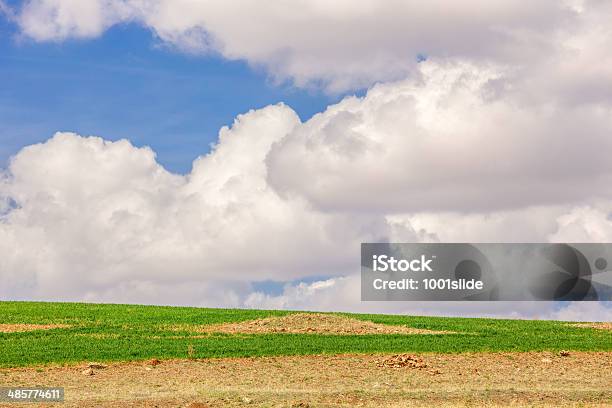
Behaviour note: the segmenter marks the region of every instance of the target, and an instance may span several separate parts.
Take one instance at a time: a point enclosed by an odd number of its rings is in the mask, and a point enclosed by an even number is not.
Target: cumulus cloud
[[[148,148],[136,148],[127,141],[109,142],[97,137],[82,137],[69,133],[59,133],[45,143],[27,147],[14,157],[0,184],[0,194],[5,202],[0,225],[0,270],[5,284],[0,289],[3,297],[21,296],[38,298],[53,294],[58,297],[95,297],[134,282],[153,282],[170,287],[189,281],[219,280],[241,282],[270,279],[289,280],[311,276],[348,274],[355,261],[360,242],[387,238],[416,239],[409,227],[391,226],[381,214],[354,218],[350,212],[335,214],[313,211],[309,203],[301,199],[283,199],[268,186],[264,159],[273,142],[283,137],[300,123],[297,115],[286,106],[276,105],[239,116],[232,127],[221,130],[218,144],[211,153],[196,160],[191,173],[184,176],[169,173],[155,161],[155,154]]]
[[[505,78],[503,70],[463,63],[450,65],[427,62],[418,77],[374,87],[362,98],[350,97],[303,123],[292,109],[281,104],[239,115],[232,126],[223,128],[212,151],[196,160],[189,175],[172,174],[159,165],[151,148],[136,148],[125,139],[117,142],[60,132],[46,142],[26,147],[14,157],[0,180],[0,274],[4,283],[0,290],[2,298],[52,299],[308,309],[560,318],[581,315],[580,307],[561,314],[551,303],[421,304],[359,302],[359,243],[377,241],[471,241],[475,242],[612,241],[611,198],[605,183],[611,170],[605,159],[610,121],[605,106],[575,108],[532,105],[538,109],[519,109],[513,95],[502,94],[488,99],[485,87],[494,79]],[[289,282],[280,296],[254,290],[253,283],[267,280]],[[312,283],[312,279],[322,275],[330,278]],[[597,316],[610,316],[606,307]]]
[[[150,29],[162,43],[193,53],[217,53],[228,59],[239,59],[264,68],[278,80],[290,79],[299,86],[313,85],[324,86],[331,92],[369,86],[375,82],[401,79],[414,70],[419,60],[427,57],[456,58],[526,65],[538,61],[549,61],[563,49],[571,52],[576,31],[585,32],[595,17],[601,20],[600,29],[609,18],[609,7],[603,2],[592,1],[578,2],[540,1],[527,7],[521,1],[505,0],[493,3],[485,0],[454,2],[420,0],[381,2],[374,0],[351,1],[347,0],[333,1],[315,0],[281,3],[265,0],[222,1],[168,0],[28,0],[17,11],[17,21],[24,35],[37,41],[61,41],[72,38],[86,39],[98,36],[113,25],[134,22]],[[593,40],[587,35],[582,40]]]
[[[44,143],[26,147],[15,156],[0,178],[0,293],[3,298],[57,299],[393,312],[475,314],[583,319],[610,319],[610,305],[562,307],[551,303],[367,304],[358,301],[359,243],[366,241],[478,241],[482,242],[559,241],[611,241],[612,122],[612,4],[599,1],[542,1],[529,7],[515,1],[490,2],[477,0],[455,4],[446,2],[304,1],[287,6],[274,2],[249,1],[233,2],[178,0],[31,0],[11,11],[23,34],[36,41],[96,38],[113,25],[132,22],[148,27],[161,42],[189,52],[215,53],[263,67],[275,78],[292,80],[298,86],[320,85],[332,92],[372,86],[364,97],[348,97],[303,123],[292,109],[281,104],[246,113],[219,133],[219,141],[209,154],[197,158],[189,175],[172,174],[159,165],[151,148],[136,148],[127,141],[109,142],[99,138],[60,132]],[[255,290],[252,283],[267,280],[290,282],[279,296]]]
[[[213,306],[368,311],[431,314],[487,315],[517,317],[562,317],[551,303],[452,303],[412,304],[359,302],[359,242],[386,241],[520,241],[573,240],[611,240],[612,224],[604,212],[611,202],[519,208],[514,210],[465,214],[457,211],[393,214],[394,204],[366,212],[347,206],[330,210],[313,205],[305,194],[282,195],[270,185],[270,172],[280,171],[270,165],[270,156],[284,140],[301,135],[308,139],[310,122],[301,123],[294,111],[281,104],[239,115],[232,127],[223,128],[212,152],[197,159],[188,175],[171,174],[156,162],[152,149],[135,147],[127,141],[109,142],[97,137],[84,137],[70,133],[59,133],[44,143],[26,147],[13,158],[0,180],[0,276],[4,283],[0,289],[1,298],[157,303]],[[252,283],[265,280],[296,282],[287,284],[279,296],[255,290]],[[317,276],[330,276],[326,280],[311,282]]]
[[[303,196],[321,208],[330,210],[349,208],[362,211],[413,212],[433,210],[490,211],[524,207],[533,205],[575,203],[598,197],[611,198],[612,168],[608,156],[612,148],[612,105],[579,105],[557,104],[553,101],[525,102],[523,93],[515,95],[521,83],[502,70],[462,63],[444,64],[429,62],[422,65],[419,77],[376,86],[363,98],[349,98],[329,108],[275,144],[268,158],[270,182],[280,193]],[[511,92],[491,91],[500,82],[516,90]]]

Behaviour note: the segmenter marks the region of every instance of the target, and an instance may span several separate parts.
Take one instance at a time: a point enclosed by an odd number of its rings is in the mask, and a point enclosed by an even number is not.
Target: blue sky
[[[159,162],[171,171],[184,173],[190,170],[193,159],[209,150],[210,143],[215,141],[220,127],[231,124],[237,114],[282,101],[291,106],[305,120],[339,99],[343,95],[328,95],[321,91],[299,89],[289,84],[274,84],[262,70],[254,69],[240,61],[229,61],[216,56],[195,56],[177,52],[155,40],[149,30],[133,24],[116,26],[94,40],[72,40],[59,43],[37,43],[21,37],[16,28],[5,20],[0,19],[0,75],[2,79],[0,90],[0,167],[5,167],[8,158],[26,145],[47,140],[55,131],[73,131],[83,135],[97,135],[109,140],[127,138],[138,146],[149,145],[157,152]]]

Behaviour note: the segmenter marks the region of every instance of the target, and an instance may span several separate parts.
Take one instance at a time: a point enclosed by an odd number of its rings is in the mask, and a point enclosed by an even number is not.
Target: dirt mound
[[[594,323],[580,323],[574,324],[571,326],[578,327],[587,328],[591,328],[603,330],[612,330],[612,322],[598,322]]]
[[[265,333],[330,334],[356,334],[360,335],[373,334],[446,334],[451,332],[412,328],[405,326],[398,326],[379,324],[368,321],[364,321],[344,316],[314,313],[296,313],[283,316],[258,319],[249,321],[203,326],[199,331],[210,333],[229,333],[234,334],[238,333],[251,334]]]
[[[46,330],[58,328],[65,328],[70,327],[69,325],[57,324],[0,324],[0,333],[26,332],[30,331],[41,330]]]
[[[404,367],[420,369],[427,368],[428,366],[423,360],[422,358],[413,355],[405,354],[399,354],[390,356],[382,360],[376,362],[378,367],[399,368],[404,368]]]

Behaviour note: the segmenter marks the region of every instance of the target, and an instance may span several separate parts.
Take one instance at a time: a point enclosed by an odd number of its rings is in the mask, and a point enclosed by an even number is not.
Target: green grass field
[[[389,335],[253,334],[220,334],[206,335],[187,329],[177,331],[167,327],[173,325],[202,325],[226,322],[234,322],[287,314],[292,312],[250,310],[63,303],[0,302],[0,324],[64,324],[72,327],[12,333],[0,333],[0,367],[8,367],[86,361],[112,361],[139,360],[151,358],[191,358],[340,353],[415,352],[438,352],[445,353],[495,351],[556,351],[561,350],[612,351],[612,335],[610,331],[573,327],[564,322],[422,317],[385,315],[349,315],[354,318],[390,325],[406,325],[416,328],[450,331],[460,334]]]

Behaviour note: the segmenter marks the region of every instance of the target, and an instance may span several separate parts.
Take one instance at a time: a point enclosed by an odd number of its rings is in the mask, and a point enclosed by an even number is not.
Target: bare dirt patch
[[[344,316],[330,314],[312,313],[296,313],[284,316],[264,318],[241,322],[202,326],[196,331],[210,333],[249,334],[276,333],[315,334],[359,335],[376,334],[448,334],[452,332],[437,331],[400,326],[380,324],[368,321],[364,321]]]
[[[399,355],[395,355],[389,356],[377,361],[377,366],[379,367],[402,368],[407,367],[421,369],[429,366],[424,362],[422,358],[415,355],[403,354]]]
[[[572,324],[572,326],[577,327],[586,328],[590,328],[602,330],[608,330],[612,331],[612,322],[596,322],[594,323],[580,323]]]
[[[59,324],[0,324],[0,333],[26,332],[31,331],[42,330],[46,330],[58,328],[66,328],[70,327],[69,325]]]
[[[612,406],[612,352],[573,352],[564,358],[553,352],[438,354],[421,353],[410,356],[426,365],[428,369],[415,369],[410,362],[400,367],[378,365],[382,361],[395,361],[397,355],[329,355],[191,360],[163,360],[154,365],[149,361],[109,364],[103,369],[93,369],[93,376],[80,373],[89,365],[0,369],[0,383],[10,386],[30,386],[37,384],[65,387],[66,402],[62,407],[165,407],[208,407],[273,406],[286,407],[357,406],[361,407],[492,406]],[[431,369],[439,371],[432,376]]]

